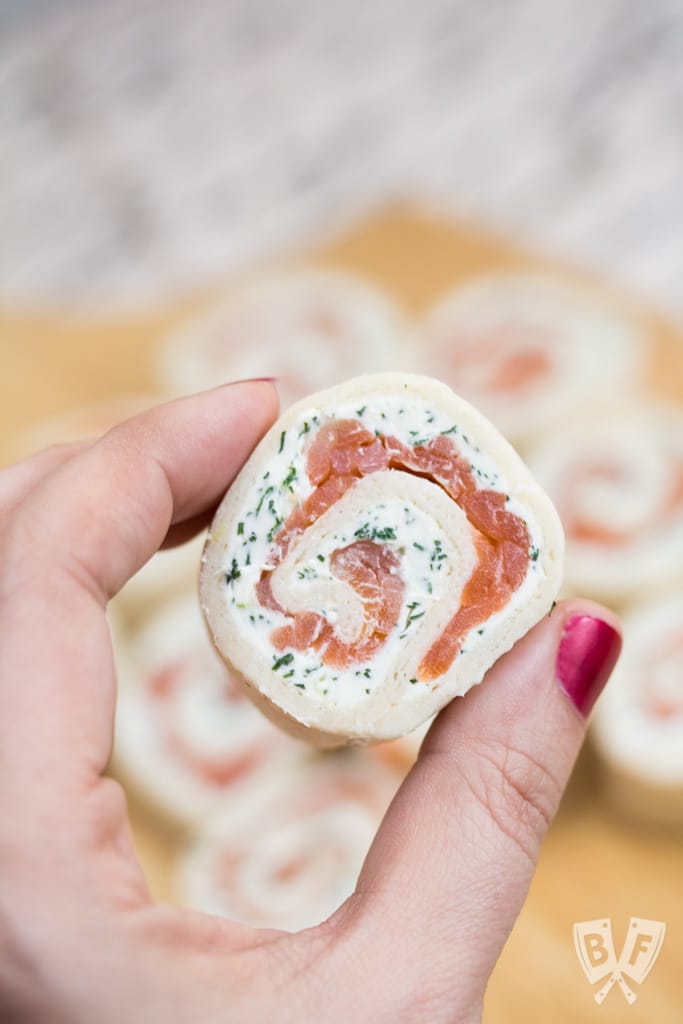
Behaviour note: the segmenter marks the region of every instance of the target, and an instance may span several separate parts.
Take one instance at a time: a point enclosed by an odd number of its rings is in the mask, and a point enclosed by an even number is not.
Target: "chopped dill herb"
[[[226,584],[230,584],[236,580],[241,576],[241,572],[238,566],[237,562],[234,557],[232,560],[230,571],[225,573],[225,580]]]
[[[266,497],[274,491],[274,487],[270,484],[263,492],[257,504],[255,511],[257,516],[259,514],[264,501]]]
[[[370,527],[370,523],[365,523],[354,532],[354,536],[359,539],[384,540],[397,540],[396,535],[395,528],[391,527],[378,528],[376,527]]]
[[[287,487],[292,493],[294,489],[292,486],[293,481],[297,478],[297,473],[296,468],[292,465],[289,466],[288,472],[283,481],[283,487]]]
[[[294,656],[291,652],[285,654],[278,658],[274,656],[274,661],[272,666],[272,670],[276,671],[281,667],[290,665],[293,660]]]
[[[272,543],[273,540],[283,522],[282,518],[276,516],[275,520],[271,528],[268,532],[267,537],[268,542]]]
[[[279,452],[280,454],[283,450],[286,436],[286,431],[282,430],[280,437]]]

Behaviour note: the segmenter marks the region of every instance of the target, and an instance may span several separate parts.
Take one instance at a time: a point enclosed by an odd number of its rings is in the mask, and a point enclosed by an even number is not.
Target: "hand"
[[[296,934],[257,930],[209,916],[152,903],[132,847],[123,789],[103,774],[111,752],[116,682],[105,609],[108,600],[160,545],[184,539],[205,522],[224,490],[276,413],[275,391],[265,381],[231,385],[156,408],[121,425],[98,441],[50,449],[0,474],[2,580],[0,588],[0,1011],[1,1020],[78,1024],[330,1021],[473,1022],[480,1017],[485,985],[525,898],[545,831],[557,806],[585,732],[585,714],[618,656],[619,638],[611,613],[584,602],[562,603],[489,672],[487,681],[440,713],[372,846],[354,894],[325,924]]]

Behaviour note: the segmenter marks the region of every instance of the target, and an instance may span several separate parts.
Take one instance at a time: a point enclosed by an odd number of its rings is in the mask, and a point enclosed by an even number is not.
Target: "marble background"
[[[671,0],[269,0],[0,0],[0,152],[0,300],[57,303],[88,309],[144,306],[323,231],[393,198],[418,197],[604,271],[683,317],[683,3]]]

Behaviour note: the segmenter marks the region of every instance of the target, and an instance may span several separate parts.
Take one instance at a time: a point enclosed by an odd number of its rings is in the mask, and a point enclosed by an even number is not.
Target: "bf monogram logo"
[[[631,917],[625,942],[618,960],[615,954],[610,919],[600,919],[574,923],[574,944],[579,961],[590,983],[605,982],[594,996],[596,1003],[601,1004],[615,983],[619,986],[628,1003],[633,1004],[638,997],[627,983],[624,976],[641,985],[649,973],[660,952],[666,929],[665,923],[651,920]]]

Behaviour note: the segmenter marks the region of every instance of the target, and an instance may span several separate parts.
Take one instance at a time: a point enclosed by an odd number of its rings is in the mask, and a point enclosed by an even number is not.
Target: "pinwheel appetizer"
[[[205,626],[197,602],[196,593],[192,591],[155,610],[135,635],[118,643],[117,658],[120,679],[115,733],[114,768],[124,781],[171,821],[186,827],[221,809],[231,793],[282,770],[284,764],[303,756],[302,746],[273,727],[245,697],[242,689],[208,643]]]
[[[400,782],[397,776],[358,751],[316,757],[293,766],[268,788],[253,787],[210,824],[180,861],[177,874],[177,898],[195,909],[221,914],[250,925],[294,930],[315,925],[325,919],[353,892],[363,862],[382,817]]]
[[[683,414],[675,410],[633,408],[611,412],[607,408],[600,419],[583,420],[552,435],[545,444],[530,453],[530,465],[557,505],[567,537],[566,584],[574,591],[619,604],[683,579]]]
[[[603,765],[608,792],[615,805],[642,820],[683,826],[683,595],[676,593],[633,609],[624,622],[624,653],[596,709],[592,724],[592,739]]]
[[[409,356],[405,341],[407,334],[402,314],[385,294],[362,279],[348,273],[310,269],[286,272],[257,280],[230,294],[218,305],[184,325],[167,340],[159,354],[160,375],[174,393],[211,387],[218,381],[275,375],[283,408],[305,395],[364,370],[378,371],[406,367]]]
[[[644,340],[638,330],[598,294],[543,275],[504,273],[477,278],[455,289],[432,309],[425,320],[422,340],[423,368],[446,382],[488,416],[510,441],[522,447],[562,419],[599,404],[607,393],[622,393],[634,385],[643,360]]]
[[[479,682],[489,666],[550,609],[561,582],[563,535],[555,510],[512,448],[480,414],[436,380],[409,375],[389,374],[358,378],[304,400],[288,411],[263,439],[220,506],[208,535],[200,581],[201,601],[216,647],[245,681],[249,695],[274,721],[316,743],[393,739],[414,729],[450,700]]]

